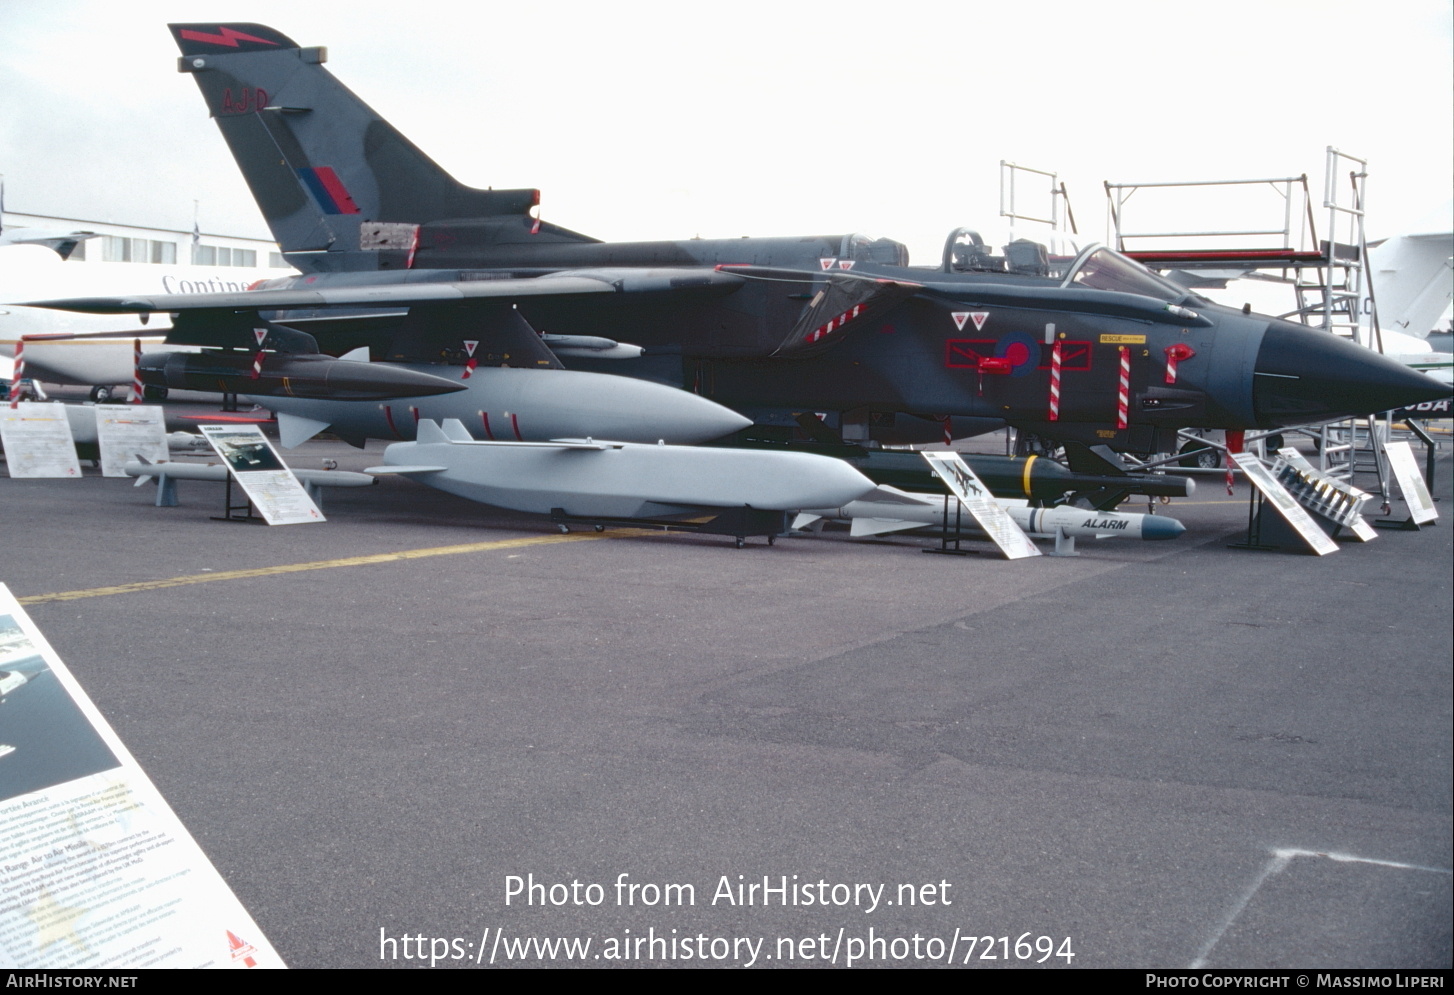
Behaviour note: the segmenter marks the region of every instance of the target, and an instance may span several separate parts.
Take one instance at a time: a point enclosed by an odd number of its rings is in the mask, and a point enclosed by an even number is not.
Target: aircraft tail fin
[[[1375,302],[1380,329],[1425,338],[1438,322],[1454,295],[1451,272],[1454,268],[1454,233],[1441,232],[1393,237],[1371,248],[1367,257],[1372,272],[1370,281],[1377,302],[1363,301],[1363,311],[1368,314]]]
[[[168,25],[182,53],[178,71],[193,75],[279,245],[302,269],[366,270],[408,267],[419,240],[418,225],[453,219],[513,218],[529,228],[531,209],[539,202],[537,189],[481,190],[460,184],[325,69],[326,49],[301,46],[274,29],[255,24],[186,23]]]

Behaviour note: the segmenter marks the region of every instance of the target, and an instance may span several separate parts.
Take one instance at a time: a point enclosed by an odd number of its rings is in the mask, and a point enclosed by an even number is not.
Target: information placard
[[[168,460],[169,454],[163,409],[159,406],[125,405],[95,405],[96,429],[103,476],[110,477],[126,477],[124,467],[127,462],[143,458],[154,463]]]
[[[1008,559],[1013,559],[1043,555],[1001,506],[997,504],[989,490],[956,452],[924,451],[920,454],[951,491],[960,501],[976,522]]]
[[[81,477],[81,471],[69,422],[64,405],[57,403],[35,402],[19,402],[15,405],[0,404],[0,443],[4,447],[8,473],[11,478],[32,478]]]
[[[0,968],[284,967],[281,958],[8,589],[0,584],[0,694],[5,714],[0,730]]]
[[[325,520],[323,516],[294,474],[284,463],[258,427],[203,425],[199,428],[268,525],[292,524]]]
[[[1386,443],[1385,450],[1389,464],[1400,493],[1410,512],[1410,520],[1415,524],[1422,524],[1436,520],[1438,516],[1432,498],[1425,481],[1418,468],[1417,462],[1407,441]]]
[[[1275,479],[1269,471],[1253,453],[1231,453],[1231,458],[1247,478],[1317,555],[1324,555],[1340,550],[1337,546],[1279,481]]]

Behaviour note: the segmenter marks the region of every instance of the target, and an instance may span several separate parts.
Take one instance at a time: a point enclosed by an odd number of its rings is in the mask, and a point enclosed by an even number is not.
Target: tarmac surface
[[[974,967],[1449,967],[1451,963],[1451,463],[1446,446],[1432,487],[1443,519],[1419,532],[1389,531],[1325,557],[1227,548],[1247,532],[1245,484],[1230,498],[1215,476],[1166,509],[1189,527],[1175,542],[1080,541],[1076,559],[921,556],[935,541],[900,535],[860,543],[840,531],[776,542],[615,530],[562,535],[545,519],[491,510],[401,479],[326,493],[327,523],[280,527],[220,522],[222,485],[180,482],[180,507],[154,508],[154,490],[87,470],[83,480],[0,480],[0,578],[20,600],[291,967],[429,966],[469,966],[486,945],[498,965],[824,965],[927,966],[947,960]],[[293,466],[362,469],[382,460],[336,442],[314,441],[287,454]],[[564,937],[591,943],[542,953],[538,943]]]

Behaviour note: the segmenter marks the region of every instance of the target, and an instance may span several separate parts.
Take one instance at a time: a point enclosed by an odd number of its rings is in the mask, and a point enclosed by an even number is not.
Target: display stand
[[[1248,528],[1246,542],[1228,544],[1228,548],[1262,551],[1307,549],[1320,556],[1340,549],[1287,490],[1252,453],[1237,453],[1230,456],[1252,486],[1249,504]]]
[[[989,490],[956,452],[925,451],[920,453],[934,473],[944,482],[950,493],[945,498],[943,522],[945,531],[940,548],[922,550],[927,553],[945,553],[963,555],[973,551],[960,549],[963,514],[966,510],[978,526],[1008,560],[1043,555],[1025,533],[993,498]],[[954,536],[949,535],[949,500],[951,495],[956,498]]]

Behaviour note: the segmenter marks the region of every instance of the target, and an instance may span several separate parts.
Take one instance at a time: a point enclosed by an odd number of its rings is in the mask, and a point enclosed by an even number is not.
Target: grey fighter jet
[[[327,54],[257,24],[173,24],[181,72],[192,75],[288,260],[305,274],[250,293],[49,302],[87,311],[180,311],[169,340],[214,349],[249,349],[254,327],[277,327],[276,348],[340,354],[365,345],[377,360],[462,367],[513,365],[523,327],[537,334],[526,365],[556,366],[553,341],[577,368],[598,369],[590,348],[639,355],[611,361],[610,370],[687,389],[756,418],[801,411],[829,412],[870,427],[891,420],[919,426],[928,439],[1011,424],[1040,435],[1132,451],[1170,451],[1180,426],[1261,429],[1379,411],[1443,397],[1449,388],[1329,333],[1213,304],[1102,245],[1060,256],[1024,239],[995,251],[966,228],[953,231],[936,266],[910,268],[904,245],[855,235],[606,243],[537,218],[538,190],[469,189],[446,173],[322,67]],[[378,419],[377,404],[292,398],[295,414],[354,437],[381,431],[411,439],[418,418],[461,417],[406,400],[414,419]],[[486,434],[478,419],[460,418],[478,438]]]

